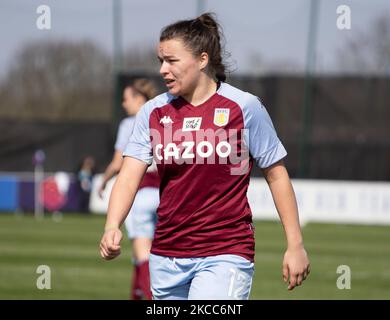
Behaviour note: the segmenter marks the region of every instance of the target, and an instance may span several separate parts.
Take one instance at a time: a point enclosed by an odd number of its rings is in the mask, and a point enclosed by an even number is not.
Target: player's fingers
[[[107,259],[105,258],[109,257],[109,255],[106,249],[102,246],[100,246],[100,253],[103,259]]]
[[[107,254],[107,256],[110,256],[117,253],[119,250],[120,252],[120,246],[113,245],[111,241],[109,239],[105,238],[102,242],[101,244],[103,249],[104,249]]]
[[[290,279],[289,283],[288,290],[290,290],[294,289],[297,284],[297,274],[290,274]]]
[[[106,250],[103,248],[101,248],[101,254],[102,258],[106,259],[104,260],[109,260],[113,259],[119,255],[121,253],[120,250],[115,252],[111,252]]]
[[[122,234],[119,229],[118,231],[114,233],[113,240],[113,244],[120,247],[119,245],[121,240],[122,240]]]
[[[103,252],[107,254],[105,255],[109,255],[110,253],[110,251],[108,247],[103,243],[101,243],[100,247]]]
[[[310,270],[307,268],[306,267],[303,273],[303,280],[304,280],[308,277]]]
[[[106,238],[107,237],[103,237],[103,239],[101,241],[100,246],[106,250],[104,251],[108,251],[109,244]]]
[[[112,244],[108,246],[108,252],[113,253],[119,251],[120,251],[121,246],[119,245]]]
[[[304,274],[304,280],[309,276],[310,272],[310,265],[309,263],[305,269]]]
[[[284,282],[287,282],[288,278],[288,275],[289,271],[288,266],[287,264],[283,264],[283,278]]]
[[[107,260],[111,260],[115,258],[120,255],[121,251],[119,250],[120,251],[113,252],[108,255],[106,259]]]
[[[302,284],[303,280],[303,274],[304,273],[300,274],[297,276],[297,280],[296,285],[299,286]]]
[[[113,242],[114,236],[111,231],[107,232],[103,237],[103,241],[107,250],[111,250],[110,249],[113,245],[114,243]]]

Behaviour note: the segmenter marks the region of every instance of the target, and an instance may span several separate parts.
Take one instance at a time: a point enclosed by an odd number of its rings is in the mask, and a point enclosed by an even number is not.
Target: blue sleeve
[[[127,144],[128,143],[132,133],[134,126],[135,119],[131,118],[127,118],[122,120],[120,124],[118,129],[117,138],[115,144],[115,150],[122,151],[122,153],[125,149]]]
[[[129,141],[123,153],[123,156],[129,156],[145,162],[149,165],[151,164],[153,159],[151,143],[150,137],[149,120],[150,113],[149,110],[148,103],[146,103],[137,114],[133,131]]]
[[[266,109],[257,97],[251,95],[244,109],[245,125],[245,141],[249,149],[250,154],[254,159],[258,167],[263,168],[267,168],[285,157],[287,153],[283,145],[279,139],[276,132],[271,119]]]

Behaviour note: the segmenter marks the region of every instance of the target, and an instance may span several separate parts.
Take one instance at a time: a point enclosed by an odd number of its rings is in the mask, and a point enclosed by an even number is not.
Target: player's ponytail
[[[209,63],[206,70],[211,77],[218,81],[226,81],[226,67],[223,61],[224,50],[221,45],[221,38],[223,38],[222,30],[212,13],[205,13],[200,16],[191,20],[182,20],[167,26],[161,31],[160,38],[160,42],[177,38],[181,39],[184,43],[191,51],[194,56],[198,56],[205,51],[209,57]]]

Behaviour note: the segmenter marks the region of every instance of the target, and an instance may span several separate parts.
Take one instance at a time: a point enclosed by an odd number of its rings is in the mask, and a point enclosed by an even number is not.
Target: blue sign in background
[[[23,180],[16,176],[0,175],[0,212],[13,212],[18,211],[29,212],[33,212],[35,205],[34,186],[34,182]],[[59,210],[66,212],[76,212],[80,210],[80,189],[76,181],[71,181],[67,195],[67,199],[65,205]]]
[[[0,211],[14,211],[18,208],[19,192],[19,181],[18,177],[10,176],[0,176]]]

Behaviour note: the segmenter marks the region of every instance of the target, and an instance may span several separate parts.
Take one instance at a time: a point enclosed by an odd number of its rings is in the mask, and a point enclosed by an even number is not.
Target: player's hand
[[[100,245],[100,253],[102,258],[106,260],[110,260],[113,259],[119,255],[120,255],[121,251],[120,241],[122,240],[122,233],[120,229],[118,228],[112,228],[114,229],[110,229],[106,230],[101,240]]]
[[[285,253],[283,263],[283,280],[288,283],[288,290],[293,290],[296,286],[300,286],[305,279],[306,279],[310,272],[310,263],[306,251],[302,246],[297,248],[289,248]]]
[[[98,192],[98,196],[99,194],[100,199],[103,199],[103,196],[106,185],[107,184],[103,183],[102,184],[99,189]]]

